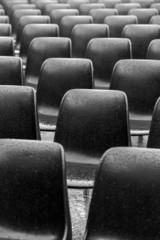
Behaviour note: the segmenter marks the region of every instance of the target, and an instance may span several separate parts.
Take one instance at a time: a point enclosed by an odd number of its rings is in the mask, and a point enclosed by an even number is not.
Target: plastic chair
[[[13,12],[17,10],[21,10],[28,9],[26,10],[32,9],[36,9],[36,8],[35,4],[16,4],[14,5],[10,8],[8,12],[8,16],[10,17],[10,21],[12,22],[12,15],[15,13]]]
[[[38,78],[39,78],[40,70],[42,63],[48,58],[67,58],[71,57],[71,50],[72,52],[71,45],[71,40],[67,38],[51,37],[45,37],[41,38],[37,38],[33,39],[30,45],[28,53],[26,69],[25,80],[25,85],[34,86],[32,87],[37,88]]]
[[[11,36],[12,34],[12,28],[10,24],[6,23],[1,23],[0,26],[0,36]]]
[[[148,47],[147,54],[147,59],[151,59],[160,60],[160,40],[158,39],[151,41]]]
[[[0,36],[0,56],[14,56],[14,41],[12,37],[6,36]]]
[[[83,3],[85,4],[81,4],[79,8],[79,11],[80,15],[89,15],[90,10],[94,9],[98,9],[105,8],[104,4],[100,3]]]
[[[150,8],[151,4],[155,3],[154,2],[153,0],[130,0],[130,3],[136,3],[140,4],[141,8]]]
[[[93,19],[93,23],[103,23],[105,18],[108,16],[113,15],[118,15],[118,11],[115,9],[92,9],[91,11],[90,9],[89,15],[91,15]]]
[[[152,40],[160,38],[160,27],[159,25],[151,24],[137,24],[135,25],[131,25],[125,26],[122,33],[122,37],[128,38],[131,40],[132,46],[133,58],[137,59],[145,59],[147,54],[147,50],[149,45]]]
[[[115,90],[120,90],[125,92],[128,98],[130,118],[131,132],[132,135],[148,135],[149,131],[151,119],[154,106],[157,100],[160,95],[160,62],[156,60],[139,60],[120,60],[115,66],[113,71],[110,89]]]
[[[129,3],[118,3],[115,5],[115,9],[117,9],[118,13],[118,15],[128,15],[129,10],[131,9],[135,9],[140,8],[140,4],[136,3],[131,3],[133,4]]]
[[[95,38],[97,39],[92,39],[88,44],[86,52],[86,58],[90,58],[93,63],[94,71],[94,78],[95,88],[104,89],[105,89],[109,88],[111,79],[111,77],[112,73],[115,63],[121,59],[127,59],[132,58],[132,53],[131,44],[130,40],[126,39],[114,38]]]
[[[19,57],[15,57],[9,56],[11,57],[5,56],[0,56],[0,85],[22,85],[23,83],[22,63],[21,59]]]
[[[159,239],[160,235],[159,214],[160,216],[160,174],[159,176],[160,168],[160,151],[151,149],[141,148],[133,148],[120,147],[116,148],[113,148],[109,150],[103,155],[101,164],[96,178],[90,206],[86,230],[84,239],[88,240],[92,239],[96,240],[101,239]]]
[[[69,187],[90,187],[89,185],[93,183],[95,171],[98,167],[100,158],[107,149],[114,146],[128,146],[130,143],[130,138],[128,129],[127,100],[125,94],[119,91],[103,90],[75,89],[67,92],[64,97],[61,103],[57,124],[54,141],[60,143],[64,148],[66,153],[67,169],[67,174]]]
[[[89,89],[93,88],[93,68],[92,63],[89,59],[59,58],[51,58],[46,60],[43,64],[41,68],[38,86],[37,89],[37,99],[40,127],[41,130],[50,131],[54,131],[56,127],[57,118],[61,101],[64,95],[68,90],[77,88],[78,89],[82,88],[85,89]]]
[[[58,1],[56,0],[38,0],[35,4],[37,8],[41,10],[42,12],[43,10],[43,9],[45,6],[46,5],[50,3],[58,3]]]
[[[56,9],[69,9],[70,7],[70,5],[68,4],[62,4],[56,3],[58,4],[54,3],[49,3],[45,5],[42,12],[43,15],[50,15],[51,12]]]
[[[89,3],[89,0],[69,0],[67,1],[70,6],[71,9],[75,9],[79,10],[80,5],[84,3]]]
[[[100,3],[104,4],[105,8],[115,8],[115,6],[117,3],[121,3],[121,0],[98,0],[98,3]]]
[[[160,25],[160,16],[159,15],[157,16],[153,16],[150,20],[150,24],[156,24]]]
[[[45,24],[50,23],[50,19],[49,16],[42,16],[38,15],[40,16],[27,16],[21,17],[18,23],[17,29],[16,44],[16,48],[19,49],[20,47],[20,42],[22,33],[25,26],[29,24]]]
[[[139,9],[131,9],[128,14],[131,15],[132,15],[136,16],[138,20],[138,24],[148,24],[150,23],[150,19],[154,16],[158,15],[158,10],[153,8],[141,8]]]
[[[0,155],[1,159],[0,166],[0,177],[1,181],[0,186],[1,195],[0,202],[0,209],[1,215],[0,219],[1,225],[1,238],[8,240],[12,238],[21,239],[28,237],[31,239],[37,238],[46,240],[49,239],[71,240],[71,226],[69,208],[66,182],[64,149],[58,144],[49,142],[20,140],[4,140],[0,140]]]
[[[0,23],[4,23],[9,24],[9,17],[7,16],[0,16]]]
[[[59,35],[59,29],[57,24],[27,24],[23,30],[21,38],[20,47],[20,56],[22,59],[24,64],[26,64],[28,52],[29,46],[31,42],[34,38],[41,37],[58,37]]]
[[[57,10],[53,10],[50,14],[51,23],[54,23],[59,25],[59,24],[61,20],[64,16],[70,16],[79,15],[79,11],[76,9],[55,9]]]
[[[29,87],[19,86],[0,86],[0,116],[1,114],[0,123],[0,138],[5,138],[24,139],[28,139],[33,140],[40,139],[40,135],[39,130],[37,113],[36,104],[36,98],[34,89]]]
[[[26,4],[29,2],[27,0],[23,0],[23,1],[20,0],[6,1],[7,0],[1,2],[3,6],[3,7],[5,10],[5,14],[8,15],[8,13],[13,6],[13,5],[17,5]]]
[[[74,26],[78,24],[88,24],[93,23],[93,18],[90,16],[64,16],[61,20],[59,24],[60,34],[60,36],[65,37],[69,37],[69,38],[71,37],[71,33]]]
[[[21,9],[23,10],[18,10],[14,11],[13,15],[12,16],[12,24],[11,22],[12,26],[13,34],[16,35],[17,33],[17,28],[20,18],[26,15],[40,15],[41,13],[42,12],[38,9],[28,9],[30,10],[24,9],[25,10]]]
[[[91,39],[96,38],[105,38],[109,36],[109,29],[107,25],[103,24],[78,24],[73,28],[71,36],[72,44],[72,51],[73,57],[84,58],[86,53],[86,49],[88,44]]]
[[[114,16],[109,16],[104,19],[104,23],[108,25],[109,27],[109,36],[113,38],[119,38],[121,37],[123,28],[127,25],[132,24],[137,24],[138,22],[138,20],[136,16],[127,15],[121,16],[123,15],[118,15]]]

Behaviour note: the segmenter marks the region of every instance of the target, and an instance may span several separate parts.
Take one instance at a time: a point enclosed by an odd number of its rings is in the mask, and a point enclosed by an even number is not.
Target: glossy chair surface
[[[76,9],[55,9],[57,10],[53,10],[50,14],[51,23],[54,23],[59,25],[59,24],[61,20],[64,16],[70,16],[79,15],[79,11]]]
[[[67,169],[67,175],[70,180],[70,186],[83,184],[87,179],[87,187],[89,183],[88,181],[94,179],[95,171],[98,166],[100,158],[107,149],[114,146],[127,146],[130,144],[130,140],[128,128],[127,101],[125,94],[119,91],[103,90],[75,89],[66,93],[61,103],[57,124],[54,141],[60,143],[64,148],[66,153]],[[78,177],[79,181],[80,180],[78,184],[73,179]]]
[[[131,9],[135,9],[140,8],[140,4],[136,3],[131,3],[133,4],[129,3],[118,3],[115,5],[115,9],[119,10],[118,11],[118,15],[128,15],[129,10]]]
[[[123,28],[127,25],[132,24],[137,24],[138,22],[138,20],[136,16],[122,15],[117,15],[115,16],[109,16],[104,19],[104,23],[108,25],[109,27],[109,36],[113,38],[121,37]]]
[[[33,86],[33,87],[37,88],[38,80],[42,63],[48,58],[70,58],[71,56],[71,40],[67,38],[51,37],[44,37],[42,38],[37,38],[33,39],[30,45],[27,59],[26,70],[25,81],[25,85]]]
[[[90,10],[94,9],[98,9],[105,8],[104,4],[100,3],[83,3],[85,4],[81,4],[79,8],[80,15],[89,15]]]
[[[42,16],[38,15],[40,16],[36,15],[38,16],[25,16],[21,17],[18,23],[17,29],[16,44],[16,48],[18,48],[19,50],[20,46],[20,42],[22,34],[23,31],[25,26],[29,24],[45,24],[50,23],[50,17],[48,16],[40,15]]]
[[[93,23],[103,23],[105,18],[108,16],[113,15],[118,15],[118,11],[115,9],[92,9],[91,11],[90,9],[89,15],[91,15],[93,19]]]
[[[151,59],[160,60],[160,39],[154,39],[156,40],[152,40],[149,45],[148,47],[147,54],[147,59]]]
[[[0,204],[0,209],[1,215],[0,219],[1,235],[1,239],[5,239],[8,240],[14,237],[16,239],[24,239],[28,238],[32,240],[36,238],[46,240],[50,239],[61,240],[71,240],[71,226],[69,208],[66,183],[64,150],[59,144],[50,142],[21,140],[1,139],[0,142],[0,189],[1,193]]]
[[[74,26],[78,24],[88,24],[93,23],[93,18],[90,16],[86,16],[82,15],[84,16],[64,16],[61,20],[59,24],[60,32],[60,36],[63,37],[69,37],[69,38],[71,37],[71,33]]]
[[[110,89],[119,90],[124,91],[128,98],[130,118],[131,130],[132,135],[141,135],[148,134],[148,129],[149,131],[151,119],[154,106],[157,100],[160,95],[160,62],[157,60],[141,60],[131,59],[129,60],[120,60],[115,66],[113,71]]]
[[[22,59],[24,64],[26,64],[28,52],[29,47],[31,42],[34,38],[41,37],[58,37],[59,35],[59,29],[57,24],[30,24],[26,25],[22,32],[22,34],[20,44],[20,56]]]
[[[63,58],[50,58],[45,61],[42,65],[37,90],[37,100],[39,117],[40,125],[41,130],[51,130],[51,131],[55,130],[60,104],[63,97],[66,92],[71,89],[81,89],[79,88],[88,89],[93,89],[93,68],[91,60],[85,59]]]
[[[100,167],[95,181],[88,218],[84,240],[114,239],[119,240],[124,239],[132,240],[135,239],[147,240],[146,239],[160,239],[160,226],[159,224],[160,208],[160,150],[141,148],[133,148],[119,147],[117,148],[113,148],[109,150],[103,155]]]
[[[131,15],[132,15],[136,16],[138,20],[138,24],[148,24],[150,23],[150,19],[154,16],[157,16],[158,14],[158,10],[153,8],[142,8],[138,9],[131,9],[128,14]]]
[[[132,58],[132,51],[131,44],[130,40],[126,39],[114,38],[98,38],[96,39],[92,39],[88,44],[86,52],[86,58],[90,58],[93,63],[94,71],[94,78],[95,88],[104,89],[105,89],[109,88],[111,79],[111,77],[112,73],[115,63],[121,59],[127,59]]]
[[[8,36],[0,36],[0,56],[14,56],[14,41],[12,37]]]
[[[4,138],[27,139],[33,140],[37,139],[40,139],[40,135],[39,130],[37,113],[35,92],[33,88],[21,86],[0,86],[0,117],[1,115],[0,122],[0,138]]]
[[[23,79],[22,66],[22,62],[21,58],[17,57],[9,56],[0,56],[0,85],[23,85]]]
[[[73,57],[76,57],[81,58],[85,57],[87,46],[90,40],[94,38],[105,38],[109,36],[109,29],[107,25],[103,24],[78,24],[73,28],[71,36],[72,44],[73,49],[72,50]]]
[[[125,26],[122,33],[122,37],[128,38],[131,40],[133,53],[133,58],[138,59],[145,59],[147,54],[147,50],[149,45],[152,40],[160,38],[160,26],[155,24],[138,24],[134,25],[130,24],[132,25]]]

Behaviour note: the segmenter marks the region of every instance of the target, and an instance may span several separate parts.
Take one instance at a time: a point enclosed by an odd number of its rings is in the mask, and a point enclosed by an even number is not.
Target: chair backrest
[[[80,5],[84,3],[89,3],[89,0],[69,0],[67,1],[70,6],[71,9],[78,9],[79,10]]]
[[[14,12],[15,11],[19,9],[20,10],[21,9],[25,10],[23,9],[36,9],[36,8],[35,4],[25,4],[21,3],[23,4],[18,4],[17,6],[17,4],[12,6],[9,10],[8,15],[10,18],[11,23],[12,21],[12,16]]]
[[[81,58],[85,57],[87,46],[90,40],[94,38],[105,38],[109,36],[109,29],[107,25],[103,24],[78,24],[73,28],[71,36],[72,44],[73,49],[72,50],[73,57],[77,57]]]
[[[0,36],[11,36],[12,34],[12,28],[10,24],[6,23],[1,23],[0,26]]]
[[[44,37],[42,38],[37,38],[33,39],[30,45],[27,60],[25,82],[26,85],[30,85],[36,88],[37,86],[41,66],[44,61],[48,58],[67,58],[71,57],[71,50],[72,52],[71,45],[71,40],[67,38],[51,37]]]
[[[0,36],[0,56],[14,56],[14,41],[12,37],[8,36]]]
[[[41,11],[38,9],[28,9],[30,10],[25,9],[22,9],[18,10],[14,11],[14,12],[12,16],[12,24],[11,22],[12,26],[13,34],[17,34],[17,28],[20,18],[26,15],[41,15]]]
[[[130,0],[131,3],[136,3],[140,4],[141,8],[150,8],[151,4],[155,2],[152,0]]]
[[[71,33],[74,26],[78,24],[88,24],[93,23],[93,18],[90,16],[64,16],[61,20],[59,24],[60,32],[60,36],[65,37],[71,37]]]
[[[60,9],[69,9],[70,7],[71,6],[67,3],[65,4],[55,3],[49,3],[45,5],[42,11],[42,14],[45,15],[51,15],[49,14],[53,11],[51,10]]]
[[[42,13],[43,9],[47,4],[52,3],[58,3],[58,1],[56,0],[38,0],[38,2],[37,0],[35,4],[37,8],[41,10]]]
[[[73,89],[93,89],[93,68],[92,63],[89,59],[59,58],[51,58],[46,60],[43,64],[41,68],[39,80],[37,90],[37,99],[38,109],[40,124],[45,122],[51,125],[55,124],[57,119],[58,114],[61,101],[64,95],[68,90]]]
[[[151,124],[148,138],[147,147],[150,148],[160,148],[160,99],[159,97],[156,103],[153,111]]]
[[[36,103],[36,98],[34,89],[29,87],[19,86],[0,86],[0,138],[4,138],[27,139],[40,139],[40,136],[38,123]]]
[[[9,17],[7,16],[0,16],[0,23],[7,23],[8,25],[9,21]]]
[[[70,16],[79,15],[79,11],[76,9],[55,9],[57,10],[53,10],[50,14],[51,23],[54,23],[59,25],[60,21],[61,21],[62,17],[66,16]]]
[[[157,9],[158,11],[158,16],[160,13],[160,3],[155,3],[151,4],[150,8]]]
[[[97,39],[92,39],[88,44],[86,52],[86,58],[90,58],[93,63],[94,71],[94,75],[95,87],[98,88],[108,88],[111,80],[111,77],[114,66],[118,60],[123,59],[127,59],[132,58],[132,53],[131,44],[130,40],[126,39],[116,38],[95,38]]]
[[[148,24],[150,23],[150,19],[154,16],[158,15],[158,10],[153,8],[141,8],[139,9],[131,9],[128,14],[131,15],[132,15],[136,16],[138,20],[138,24]]]
[[[92,9],[91,11],[90,9],[89,15],[91,15],[93,19],[93,23],[103,23],[105,18],[108,16],[113,15],[118,15],[118,11],[115,9]]]
[[[22,65],[22,61],[21,58],[13,56],[0,56],[0,85],[23,85],[23,74],[22,69],[23,69]]]
[[[106,9],[107,8],[115,8],[115,6],[117,3],[121,3],[121,0],[98,0],[98,3],[103,3]]]
[[[131,40],[133,53],[133,58],[137,59],[135,58],[145,59],[147,54],[147,50],[149,45],[152,40],[160,38],[160,26],[155,24],[139,24],[133,25],[132,24],[124,27],[122,34],[123,37],[128,38]]]
[[[160,154],[160,150],[141,148],[133,148],[119,147],[117,148],[113,148],[109,150],[103,155],[101,164],[97,175],[95,181],[89,213],[84,240],[94,239],[160,239],[160,226],[159,222],[160,210]]]
[[[29,46],[31,42],[34,38],[41,37],[58,37],[59,35],[59,28],[57,24],[27,24],[23,30],[20,43],[20,56],[22,59],[24,64],[26,64],[27,57]]]
[[[94,9],[98,9],[105,8],[104,4],[100,3],[83,3],[85,4],[81,4],[79,8],[79,11],[81,15],[89,15],[90,10]]]
[[[125,92],[128,98],[129,108],[130,112],[135,114],[147,115],[152,115],[153,110],[155,103],[160,95],[160,62],[157,60],[149,60],[131,59],[129,60],[121,60],[115,65],[112,76],[111,84],[110,88],[116,90],[120,90]]]
[[[115,7],[118,11],[118,15],[128,15],[129,10],[131,9],[135,9],[140,8],[140,4],[136,3],[131,3],[133,4],[129,3],[117,3],[115,6]]]
[[[115,16],[109,16],[104,19],[104,23],[108,25],[109,27],[109,36],[114,38],[115,36],[115,38],[119,37],[119,38],[121,37],[123,28],[127,25],[132,24],[137,24],[138,22],[138,20],[136,16],[127,15],[121,16],[123,15],[117,15]]]
[[[22,34],[23,31],[25,26],[29,24],[45,24],[50,23],[50,19],[49,16],[46,16],[42,15],[44,16],[40,15],[42,16],[38,15],[40,16],[36,15],[38,16],[32,15],[34,16],[25,16],[21,17],[18,23],[17,29],[16,44],[16,48],[17,48],[21,47],[19,46]]]
[[[160,40],[158,39],[154,39],[156,40],[152,40],[149,45],[148,47],[147,54],[147,59],[153,59],[160,60]]]
[[[153,16],[150,20],[150,24],[156,24],[160,25],[160,16],[158,14],[157,16]]]
[[[75,89],[70,91],[66,93],[62,101],[60,108],[55,135],[55,141],[61,143],[66,151],[77,152],[84,155],[84,156],[89,155],[92,157],[92,161],[94,162],[94,157],[99,157],[109,148],[115,146],[128,146],[130,143],[128,128],[128,122],[127,101],[126,97],[124,93],[120,91],[100,90]]]
[[[2,226],[1,229],[1,238],[5,239],[9,239],[13,237],[18,238],[24,238],[28,236],[32,238],[41,238],[46,239],[50,238],[54,239],[56,238],[66,240],[71,240],[71,226],[67,190],[66,183],[64,150],[59,144],[50,142],[38,141],[16,140],[4,139],[0,141],[0,177],[1,181],[0,186],[1,195],[0,202],[0,222]]]

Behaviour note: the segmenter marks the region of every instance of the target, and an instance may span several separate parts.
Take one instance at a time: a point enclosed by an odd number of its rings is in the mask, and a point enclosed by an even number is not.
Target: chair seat
[[[130,116],[130,123],[131,135],[148,135],[149,133],[150,126],[151,122],[151,115],[139,115],[137,114],[135,115],[131,113]]]
[[[101,156],[95,158],[95,156],[90,156],[75,152],[75,153],[66,151],[66,161],[67,181],[67,185],[68,187],[77,188],[92,188],[94,184],[95,175],[98,168]]]

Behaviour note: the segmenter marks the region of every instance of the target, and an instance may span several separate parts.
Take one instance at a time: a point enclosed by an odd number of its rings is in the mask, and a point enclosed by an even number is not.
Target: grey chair
[[[129,3],[118,3],[115,5],[115,9],[119,10],[118,11],[118,15],[128,15],[129,10],[132,9],[136,9],[141,7],[140,4],[136,3],[131,3],[133,4]]]
[[[149,45],[148,47],[147,54],[147,59],[151,59],[160,60],[160,40],[158,39],[154,39],[156,40],[152,40]]]
[[[103,23],[105,18],[108,16],[114,15],[118,15],[118,11],[115,9],[92,9],[91,11],[90,9],[89,15],[91,15],[93,19],[93,23],[101,23],[101,24]]]
[[[61,20],[64,16],[70,16],[79,15],[79,11],[76,9],[55,9],[57,10],[53,10],[50,14],[50,18],[52,24],[53,23],[60,25],[59,24]]]
[[[0,56],[14,56],[14,41],[13,37],[9,36],[0,36]]]
[[[80,15],[89,15],[90,10],[94,9],[98,9],[105,8],[104,4],[100,3],[83,3],[85,4],[81,4],[79,8]]]
[[[141,8],[139,9],[131,9],[128,13],[129,15],[133,15],[137,17],[138,21],[138,24],[149,24],[151,19],[153,16],[157,16],[158,14],[158,10],[153,8]]]

